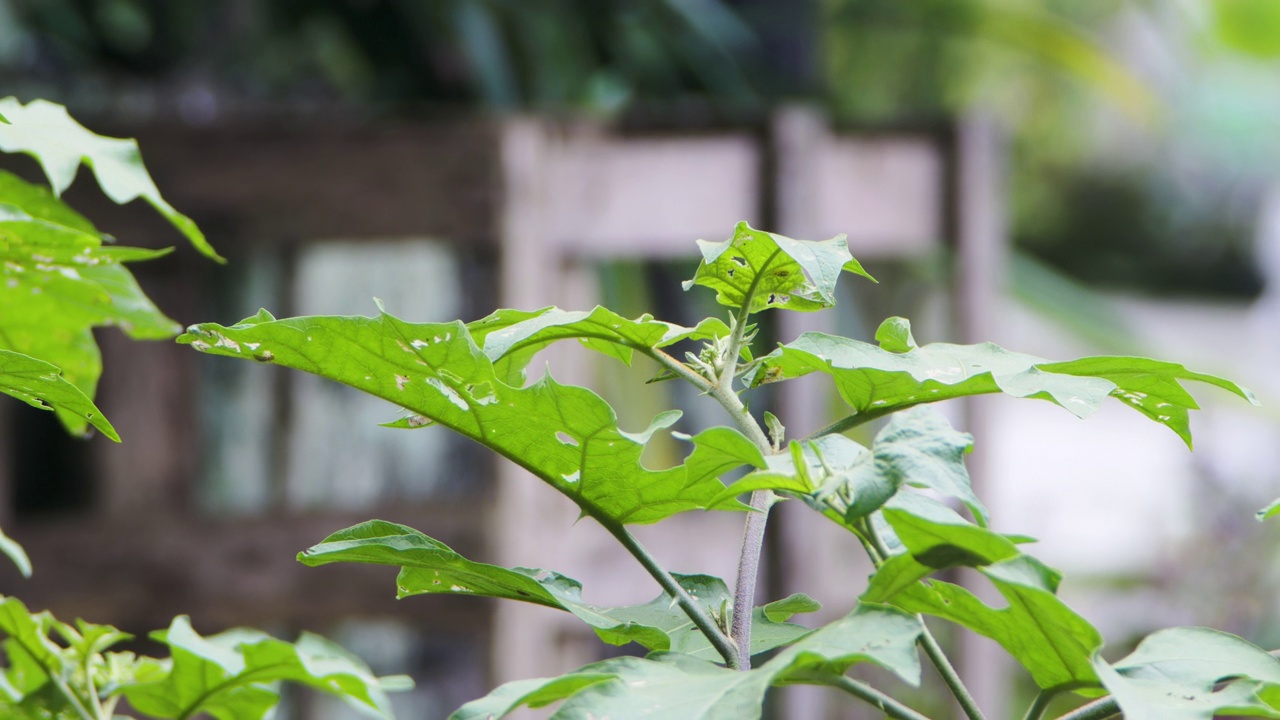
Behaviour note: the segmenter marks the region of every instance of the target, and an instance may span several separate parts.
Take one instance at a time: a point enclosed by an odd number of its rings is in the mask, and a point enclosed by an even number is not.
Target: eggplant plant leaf
[[[502,372],[498,373],[505,383],[519,386],[523,384],[525,367],[538,351],[560,340],[577,339],[583,346],[630,365],[634,352],[663,348],[684,340],[708,340],[729,335],[730,331],[725,322],[712,318],[706,319],[692,329],[657,320],[646,314],[632,320],[597,305],[592,311],[568,311],[553,307],[531,312],[500,310],[467,326],[476,343],[482,346],[485,353]]]
[[[978,569],[989,579],[1009,604],[1000,610],[989,606],[961,586],[935,580],[914,584],[895,594],[889,602],[894,606],[913,613],[924,613],[959,624],[996,641],[1028,671],[1039,687],[1048,690],[1065,690],[1098,686],[1099,678],[1092,664],[1093,655],[1102,645],[1102,637],[1095,628],[1072,610],[1056,596],[1059,574],[1026,555],[1017,556]]]
[[[566,701],[551,717],[556,720],[592,717],[643,718],[676,717],[694,720],[753,720],[760,718],[765,694],[771,685],[800,681],[799,673],[812,670],[839,674],[858,662],[875,662],[911,684],[919,684],[920,666],[914,643],[923,629],[917,618],[890,608],[860,605],[852,613],[800,639],[755,670],[740,672],[680,653],[656,653],[644,659],[625,656],[589,665],[559,678],[515,682],[500,687],[488,696],[462,706],[449,720],[500,718],[523,705],[539,707],[561,700]]]
[[[172,667],[159,678],[127,687],[122,692],[136,710],[158,718],[190,718],[203,711],[221,720],[260,720],[278,701],[278,694],[270,684],[282,681],[294,682],[337,696],[368,717],[393,718],[383,679],[375,677],[363,662],[323,638],[305,632],[296,643],[287,643],[255,630],[237,629],[204,638],[195,632],[184,615],[175,619],[168,630],[151,634],[154,639],[171,647]],[[389,678],[387,684],[396,689],[405,687],[405,678]]]
[[[863,422],[915,405],[960,397],[1000,392],[1015,397],[1030,397],[1049,400],[1082,418],[1094,413],[1108,396],[1113,396],[1174,431],[1190,446],[1188,410],[1199,407],[1178,380],[1193,380],[1214,385],[1257,404],[1252,392],[1230,381],[1186,369],[1183,365],[1137,357],[1094,357],[1065,362],[1050,362],[1034,356],[1012,352],[990,343],[971,345],[935,343],[899,352],[852,339],[810,332],[768,354],[744,379],[752,387],[820,372],[831,376],[841,397],[855,411],[853,417]],[[886,322],[906,322],[895,317]],[[902,349],[892,342],[889,347]]]
[[[654,651],[671,650],[699,657],[719,659],[719,654],[670,596],[665,593],[645,604],[617,607],[596,606],[583,602],[581,584],[555,572],[526,568],[505,568],[468,560],[440,542],[406,526],[374,520],[337,532],[298,556],[299,561],[311,567],[342,561],[398,566],[397,597],[425,594],[466,595],[523,601],[570,612],[592,628],[606,642],[619,646],[634,641]],[[753,655],[788,644],[809,632],[807,628],[784,621],[797,612],[813,612],[821,607],[811,599],[800,595],[756,610],[752,646]],[[723,615],[733,598],[722,580],[706,575],[674,575],[677,581],[710,615]]]
[[[103,191],[110,199],[121,205],[141,197],[184,235],[199,252],[219,262],[226,262],[216,252],[193,221],[172,207],[161,195],[144,166],[136,140],[112,138],[95,134],[72,119],[63,106],[41,100],[34,100],[24,106],[13,97],[0,99],[0,111],[10,122],[0,125],[0,150],[13,153],[20,152],[33,156],[42,167],[56,195],[60,195],[73,181],[82,162],[90,167]]]
[[[746,222],[737,225],[731,238],[721,242],[697,241],[702,258],[693,278],[683,284],[685,291],[699,285],[715,290],[717,303],[734,308],[748,307],[752,313],[772,308],[815,312],[835,305],[835,286],[841,272],[847,271],[875,281],[850,254],[845,235],[839,235],[825,241],[802,241],[751,228]]]
[[[663,470],[649,470],[639,463],[645,445],[618,427],[615,411],[600,397],[586,388],[562,385],[548,375],[529,387],[513,387],[498,376],[491,358],[479,348],[463,323],[413,324],[384,313],[377,317],[310,317],[276,320],[264,311],[230,328],[208,323],[191,327],[178,341],[206,353],[257,360],[311,372],[383,398],[414,413],[406,425],[436,423],[484,445],[519,464],[577,503],[585,514],[608,521],[635,524],[656,522],[675,513],[696,509],[742,509],[742,505],[731,499],[711,505],[724,486],[703,464],[683,464]],[[759,462],[759,452],[739,458],[741,465]]]
[[[1207,628],[1187,627],[1160,630],[1145,638],[1131,654],[1113,664],[1095,657],[1094,665],[1105,687],[1113,695],[1125,717],[1137,720],[1209,720],[1223,714],[1245,714],[1253,716],[1280,717],[1280,710],[1265,699],[1268,694],[1280,697],[1272,688],[1280,688],[1280,661],[1262,649],[1236,636]]]
[[[63,378],[60,369],[45,361],[7,350],[0,349],[0,393],[4,393],[23,401],[34,407],[47,410],[55,409],[65,415],[76,417],[93,426],[113,441],[119,442],[120,438],[110,423],[87,396],[78,388]]]

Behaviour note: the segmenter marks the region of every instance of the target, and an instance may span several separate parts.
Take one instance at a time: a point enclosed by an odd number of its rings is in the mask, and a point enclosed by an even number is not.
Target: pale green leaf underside
[[[473,720],[502,717],[524,704],[535,708],[565,699],[564,703],[551,717],[555,720],[567,720],[591,717],[632,718],[680,718],[684,720],[754,720],[760,717],[765,694],[771,685],[795,681],[794,674],[809,670],[840,674],[858,662],[872,662],[892,671],[911,685],[919,684],[920,667],[914,644],[923,629],[916,618],[892,609],[861,605],[850,614],[786,647],[775,658],[751,671],[739,672],[678,653],[659,653],[646,658],[618,658],[589,665],[557,679],[517,681],[500,687],[485,697],[467,704],[450,716],[450,720]]]
[[[92,425],[110,439],[119,442],[119,437],[112,426],[88,397],[79,389],[61,376],[59,368],[49,363],[18,353],[0,349],[0,391],[40,409],[55,409],[64,414],[80,418]]]
[[[1259,697],[1259,693],[1272,693],[1280,683],[1280,661],[1262,649],[1236,636],[1206,628],[1186,627],[1157,631],[1143,640],[1131,654],[1113,664],[1108,664],[1100,658],[1095,659],[1095,667],[1107,690],[1113,694],[1127,718],[1138,720],[1212,720],[1216,715],[1236,713],[1267,717],[1280,717],[1280,712]],[[1218,683],[1229,680],[1228,686],[1217,688]]]
[[[159,718],[189,718],[203,711],[221,720],[259,720],[278,702],[278,695],[269,684],[284,681],[295,682],[339,697],[367,717],[394,718],[383,683],[358,659],[322,637],[304,633],[296,643],[287,643],[255,630],[238,629],[203,638],[195,632],[186,616],[179,616],[166,631],[152,634],[154,639],[169,645],[173,659],[171,669],[162,678],[128,687],[123,691],[133,708]],[[390,684],[401,687],[402,678],[393,678]]]
[[[60,195],[73,181],[82,162],[90,167],[104,193],[115,202],[122,205],[140,197],[153,207],[187,238],[198,251],[215,260],[223,261],[191,219],[176,210],[164,200],[145,168],[136,141],[101,136],[91,132],[71,118],[64,107],[42,100],[35,100],[24,106],[13,97],[0,99],[0,109],[10,124],[0,124],[0,151],[31,154],[40,163],[55,193]]]
[[[30,560],[22,546],[16,541],[9,537],[0,529],[0,553],[9,558],[15,565],[23,576],[29,578],[32,574],[32,568]]]
[[[693,278],[684,283],[685,291],[696,285],[714,289],[718,303],[735,308],[749,305],[750,313],[772,308],[814,312],[835,305],[835,286],[841,272],[846,271],[874,280],[850,254],[845,236],[840,235],[825,241],[801,241],[754,229],[744,222],[737,225],[731,238],[721,242],[698,241],[702,259]]]
[[[1174,431],[1190,445],[1188,410],[1199,407],[1178,380],[1193,380],[1214,385],[1257,404],[1251,392],[1228,380],[1188,370],[1183,365],[1137,357],[1092,357],[1066,362],[1049,362],[1041,358],[1009,351],[993,344],[963,345],[936,343],[897,353],[860,341],[818,333],[806,333],[795,341],[782,346],[764,358],[746,379],[751,386],[822,372],[831,376],[841,397],[854,409],[855,415],[871,419],[914,405],[965,396],[1001,392],[1016,397],[1031,397],[1050,400],[1082,418],[1095,412],[1107,396],[1113,396]]]
[[[270,362],[327,377],[405,407],[423,422],[436,422],[482,444],[516,462],[576,502],[587,515],[624,523],[652,523],[682,511],[709,508],[724,486],[703,464],[688,463],[655,472],[639,464],[644,445],[618,427],[615,412],[602,398],[585,388],[561,385],[548,375],[529,387],[513,387],[500,378],[491,359],[476,344],[463,323],[412,324],[383,313],[380,317],[306,317],[275,321],[265,311],[231,328],[210,324],[194,326],[178,340],[206,353]],[[741,509],[739,502],[718,502],[713,509]],[[755,463],[756,457],[740,457],[737,464]]]
[[[397,583],[399,597],[423,594],[465,595],[524,601],[570,612],[594,629],[604,641],[619,645],[634,641],[651,650],[670,650],[717,661],[721,657],[670,596],[664,594],[645,604],[620,607],[604,607],[584,603],[579,582],[550,571],[524,568],[509,569],[468,560],[441,543],[411,528],[375,519],[338,532],[299,555],[299,561],[311,567],[337,562],[369,563],[400,567]],[[797,596],[757,609],[752,640],[753,655],[790,643],[808,632],[806,628],[785,622],[793,613],[814,611],[820,607],[808,597]],[[723,613],[732,603],[732,597],[721,579],[699,575],[675,575],[676,579],[709,614]]]

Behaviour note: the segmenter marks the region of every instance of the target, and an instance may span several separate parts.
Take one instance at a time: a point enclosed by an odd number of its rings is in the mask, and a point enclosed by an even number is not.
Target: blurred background
[[[145,290],[178,322],[233,322],[265,306],[276,314],[372,314],[372,296],[409,321],[474,320],[498,306],[610,307],[687,324],[716,311],[709,298],[678,291],[695,266],[694,238],[723,239],[738,220],[810,240],[842,232],[881,285],[847,281],[838,311],[766,322],[777,339],[818,328],[867,339],[886,315],[911,316],[919,341],[987,341],[1057,360],[1088,354],[1149,354],[1237,380],[1258,392],[1262,410],[1196,387],[1205,408],[1192,419],[1198,450],[1115,404],[1083,423],[1052,405],[991,398],[947,410],[977,437],[970,467],[1001,531],[1040,537],[1039,556],[1067,574],[1061,593],[1104,632],[1112,658],[1157,626],[1211,624],[1273,648],[1280,643],[1274,529],[1254,522],[1252,513],[1278,494],[1280,358],[1280,4],[1272,0],[492,0],[221,0],[0,0],[0,95],[56,100],[96,132],[137,138],[160,188],[232,262],[219,268],[186,251],[134,268]],[[553,493],[443,432],[382,430],[398,409],[307,376],[210,358],[165,343],[140,345],[104,332],[101,403],[125,444],[67,439],[52,417],[9,403],[0,408],[0,525],[32,552],[34,579],[0,570],[0,590],[37,606],[144,634],[187,612],[201,633],[247,623],[288,635],[307,628],[343,641],[383,673],[410,673],[419,688],[397,700],[405,718],[438,718],[501,681],[553,674],[618,652],[549,611],[449,598],[395,599],[392,572],[376,568],[301,568],[292,557],[330,532],[373,516],[412,525],[478,561],[552,568],[584,581],[589,602],[641,603],[659,592]],[[763,591],[771,599],[806,590],[827,604],[823,619],[845,614],[861,583],[855,544],[783,506],[771,533]],[[638,385],[653,369],[611,367],[571,352],[549,357],[559,379],[589,378],[637,429],[664,407],[684,407],[683,432],[723,423],[710,406],[671,387]],[[739,519],[685,516],[644,537],[674,569],[732,575]],[[1029,682],[979,642],[955,637],[964,673],[999,718],[1031,695]],[[69,192],[69,202],[128,245],[168,246],[179,238],[145,210],[113,207],[83,180]],[[794,433],[821,426],[835,412],[825,388],[801,382],[752,402],[779,413]],[[774,717],[871,718],[814,690],[778,698]],[[277,718],[343,718],[345,709],[299,694]],[[655,443],[654,463],[679,461],[680,446]],[[934,717],[950,712],[943,697],[915,698]],[[25,158],[1,157],[1,165],[38,178]]]

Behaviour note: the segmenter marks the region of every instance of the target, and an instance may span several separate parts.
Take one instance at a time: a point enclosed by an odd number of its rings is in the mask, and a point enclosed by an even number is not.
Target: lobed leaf
[[[1137,720],[1210,720],[1218,715],[1235,713],[1267,717],[1280,717],[1280,711],[1263,697],[1271,692],[1268,688],[1280,686],[1280,661],[1265,651],[1233,635],[1210,629],[1190,627],[1161,630],[1145,638],[1130,655],[1112,665],[1095,657],[1094,666],[1103,683],[1118,703],[1126,718]]]
[[[126,687],[122,693],[136,710],[158,718],[187,718],[203,712],[221,720],[260,720],[278,702],[279,696],[270,684],[282,681],[297,682],[338,697],[369,717],[393,718],[382,679],[375,677],[363,662],[323,638],[305,632],[296,644],[287,643],[255,630],[237,629],[205,638],[196,633],[184,615],[174,619],[168,630],[151,634],[154,639],[171,647],[172,663],[168,669],[159,669],[161,677]],[[403,678],[390,678],[390,685],[402,687]]]
[[[1178,381],[1191,380],[1213,384],[1256,404],[1253,394],[1237,384],[1214,376],[1191,371],[1179,364],[1136,357],[1091,357],[1068,362],[1052,363],[1034,356],[1011,352],[993,344],[963,345],[936,343],[914,348],[896,339],[907,321],[893,317],[885,322],[899,329],[877,333],[888,342],[885,347],[821,333],[806,333],[768,355],[743,379],[752,387],[820,372],[831,376],[841,397],[850,405],[861,423],[911,406],[960,397],[1000,392],[1013,396],[1050,400],[1081,418],[1095,412],[1106,397],[1113,396],[1177,433],[1190,446],[1191,440],[1187,411],[1199,407]]]
[[[0,349],[0,393],[4,393],[23,401],[34,407],[49,410],[56,410],[65,415],[77,417],[92,425],[110,439],[119,442],[119,436],[111,425],[89,398],[78,388],[63,378],[60,369],[49,363],[12,351]]]
[[[751,228],[746,222],[740,222],[730,239],[720,242],[697,241],[703,257],[693,278],[683,284],[685,291],[696,285],[715,290],[717,303],[734,308],[746,307],[753,313],[772,308],[806,311],[813,311],[835,306],[834,288],[841,272],[846,271],[874,280],[849,253],[846,237],[841,234],[826,241],[802,241]]]
[[[192,327],[178,340],[206,353],[270,362],[327,377],[398,404],[415,414],[405,425],[439,423],[516,462],[577,503],[587,515],[623,523],[651,523],[680,512],[695,509],[740,509],[744,506],[731,500],[712,503],[724,487],[712,473],[725,463],[688,463],[653,472],[640,464],[646,435],[622,432],[610,405],[586,388],[562,385],[549,376],[528,387],[514,387],[505,381],[462,323],[412,324],[384,313],[377,317],[310,317],[276,320],[264,311],[230,328],[208,323]],[[750,443],[726,444],[723,438],[738,431],[725,429],[705,437],[730,454]],[[759,451],[726,461],[747,464],[759,463]],[[700,435],[693,440],[698,453]]]
[[[73,181],[82,162],[90,167],[104,193],[117,204],[124,204],[140,197],[153,207],[187,238],[199,252],[219,262],[226,262],[215,251],[192,220],[175,209],[164,200],[144,166],[136,140],[105,137],[91,132],[71,118],[63,106],[37,99],[24,106],[13,97],[0,99],[0,111],[10,122],[0,125],[0,151],[28,153],[37,160],[47,176],[55,194],[60,195]]]
[[[4,309],[0,347],[50,362],[61,369],[63,377],[92,398],[101,372],[101,357],[91,329],[115,325],[135,339],[171,338],[182,328],[162,314],[145,295],[121,262],[159,257],[167,252],[105,246],[93,226],[47,191],[0,170],[0,308]],[[59,417],[71,433],[82,434],[88,426],[83,417],[59,410]]]
[[[1065,690],[1099,685],[1099,678],[1092,664],[1094,653],[1102,646],[1102,638],[1096,629],[1062,602],[1055,594],[1059,577],[1057,573],[1025,554],[978,568],[995,586],[1008,603],[1008,607],[997,609],[989,606],[960,586],[935,580],[910,586],[892,596],[891,605],[913,613],[925,613],[959,624],[996,641],[1028,671],[1039,687],[1048,690]]]
[[[450,716],[450,720],[500,718],[523,705],[538,707],[562,700],[566,701],[552,716],[553,720],[593,717],[634,718],[687,718],[693,720],[753,720],[760,717],[765,694],[771,685],[802,681],[798,673],[815,670],[840,674],[856,663],[869,662],[881,665],[913,685],[920,682],[920,667],[914,644],[923,629],[917,618],[890,608],[861,605],[850,614],[788,646],[774,658],[752,671],[739,672],[680,653],[656,653],[645,659],[624,657],[591,664],[559,678],[521,681],[501,686],[486,697],[467,704]]]
[[[531,312],[508,310],[499,310],[487,317],[468,324],[468,330],[487,355],[502,371],[499,376],[506,384],[524,385],[524,369],[535,354],[549,345],[562,340],[577,339],[583,346],[630,365],[634,351],[663,348],[684,340],[708,340],[729,335],[729,327],[717,319],[706,319],[693,329],[657,320],[646,314],[632,321],[602,307],[598,306],[590,311],[568,311],[553,307]]]
[[[468,560],[438,541],[408,527],[375,519],[335,533],[298,556],[299,561],[311,567],[337,562],[352,562],[399,566],[398,597],[425,594],[471,595],[528,602],[570,612],[595,630],[602,639],[618,646],[634,641],[651,650],[671,650],[695,656],[718,659],[719,654],[670,596],[664,593],[646,604],[618,607],[602,607],[583,602],[580,583],[557,573],[537,569],[500,567]],[[820,609],[816,602],[804,596],[797,596],[757,609],[753,625],[752,654],[758,654],[789,643],[809,632],[806,628],[785,622],[792,614]],[[706,575],[676,575],[676,579],[710,615],[723,615],[733,598],[722,580]]]

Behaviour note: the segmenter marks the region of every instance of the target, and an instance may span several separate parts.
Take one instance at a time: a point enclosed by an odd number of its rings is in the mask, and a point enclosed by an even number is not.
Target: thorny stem
[[[787,678],[801,680],[809,683],[825,685],[843,690],[863,700],[895,720],[929,720],[928,718],[889,696],[860,681],[841,675],[807,671],[793,675]]]
[[[919,645],[936,669],[969,720],[985,720],[984,714],[943,650],[925,623],[922,615],[916,614],[922,630],[918,640]],[[862,528],[875,552],[871,557],[872,561],[877,567],[891,555],[883,540],[869,519],[863,519]]]
[[[622,524],[609,519],[602,514],[595,514],[597,521],[624,546],[662,587],[666,592],[675,598],[682,609],[724,659],[729,668],[738,669],[740,654],[731,640],[707,612],[675,579]]]

